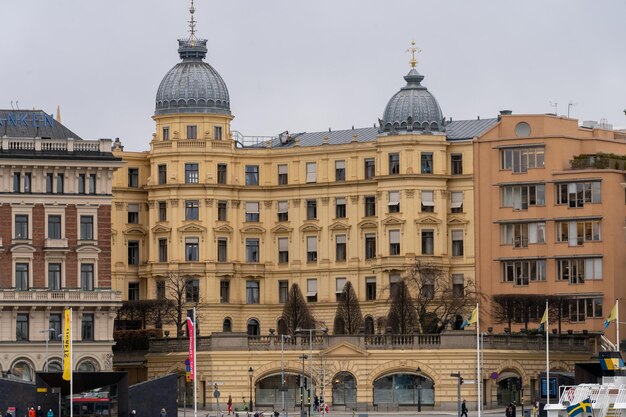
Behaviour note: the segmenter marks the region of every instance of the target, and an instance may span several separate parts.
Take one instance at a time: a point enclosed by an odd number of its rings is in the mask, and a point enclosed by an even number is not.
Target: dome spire
[[[417,44],[416,43],[413,39],[411,42],[411,47],[405,51],[408,53],[411,52],[411,59],[409,62],[412,68],[415,68],[418,61],[416,59],[415,54],[421,52],[421,49],[420,49],[415,46]]]
[[[192,47],[193,46],[194,46],[196,40],[195,31],[196,22],[194,18],[195,9],[194,4],[194,0],[191,0],[191,5],[189,9],[190,15],[189,25],[190,29],[189,31],[190,33],[189,41]]]

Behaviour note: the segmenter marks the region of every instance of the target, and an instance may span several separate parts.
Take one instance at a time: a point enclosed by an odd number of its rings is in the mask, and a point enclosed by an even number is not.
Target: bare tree
[[[294,336],[296,333],[296,329],[313,328],[315,321],[309,310],[307,303],[303,296],[300,288],[298,284],[294,283],[291,287],[288,295],[288,299],[284,306],[282,317],[285,326],[283,330],[287,334]]]
[[[133,300],[125,301],[118,312],[117,321],[118,329],[123,324],[133,326],[136,322],[141,329],[154,328],[161,328],[164,321],[164,317],[170,314],[174,305],[171,300]]]
[[[479,297],[474,281],[465,278],[462,284],[455,284],[445,268],[441,265],[433,262],[424,262],[417,258],[414,265],[405,275],[404,280],[412,293],[416,295],[415,303],[418,322],[422,333],[438,333],[444,330],[449,323],[454,323],[458,315],[463,316],[474,307]]]
[[[351,335],[358,334],[363,324],[363,316],[360,307],[359,301],[351,282],[347,281],[344,286],[339,303],[338,303],[335,315],[334,326],[334,334],[349,334]]]
[[[502,294],[493,296],[493,309],[492,314],[495,321],[499,323],[507,323],[510,330],[512,323],[523,323],[526,331],[530,322],[539,322],[544,312],[546,299],[550,303],[551,296],[532,294]],[[549,312],[551,316],[554,314]]]
[[[407,285],[403,279],[402,281],[398,282],[392,292],[392,301],[387,318],[387,325],[391,328],[391,332],[395,334],[410,334],[414,332],[416,328],[417,317],[416,312],[416,308]]]
[[[165,299],[172,303],[172,308],[163,312],[163,316],[164,322],[175,324],[177,331],[177,337],[184,335],[184,327],[187,317],[187,311],[198,306],[201,302],[198,283],[196,278],[177,272],[170,272],[164,279]]]

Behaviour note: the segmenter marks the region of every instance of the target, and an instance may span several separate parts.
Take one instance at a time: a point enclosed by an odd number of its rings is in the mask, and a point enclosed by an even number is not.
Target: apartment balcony
[[[44,289],[33,289],[25,291],[21,291],[13,289],[0,289],[0,305],[5,304],[11,304],[15,305],[24,304],[36,306],[40,303],[43,305],[67,305],[73,303],[81,304],[86,303],[94,304],[107,303],[122,303],[121,293],[108,289],[97,289],[94,291],[83,291],[79,289],[52,290]]]
[[[620,155],[599,153],[597,154],[584,154],[575,156],[570,162],[570,168],[574,170],[589,169],[607,169],[626,170],[626,156]]]
[[[411,350],[476,349],[476,336],[473,332],[459,331],[451,331],[443,334],[421,334],[399,335],[382,334],[378,335],[331,335],[320,333],[314,335],[312,346],[313,350],[324,350],[343,343],[348,343],[361,349],[370,350]],[[210,336],[199,337],[197,341],[197,351],[281,351],[281,337],[274,334],[263,336],[249,336],[244,333],[218,333]],[[483,337],[484,350],[528,350],[545,351],[545,335],[488,334]],[[585,334],[581,333],[556,335],[550,335],[550,351],[597,353],[600,348],[600,334],[591,333]],[[162,338],[160,339],[151,339],[149,351],[153,353],[184,352],[189,349],[188,338]],[[302,335],[285,341],[284,350],[302,351],[310,348],[308,335]]]

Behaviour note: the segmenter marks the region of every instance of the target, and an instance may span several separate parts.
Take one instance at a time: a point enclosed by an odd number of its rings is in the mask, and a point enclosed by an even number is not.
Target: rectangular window
[[[400,160],[399,153],[391,153],[388,155],[389,165],[389,175],[398,175],[400,172]]]
[[[81,266],[81,291],[94,291],[94,264],[90,264],[83,263]]]
[[[196,237],[186,237],[185,240],[185,257],[186,261],[191,262],[195,262],[199,261],[199,239]]]
[[[336,205],[335,203],[336,208],[335,213],[336,218],[345,218],[346,216],[346,199],[343,197],[337,197],[335,200]]]
[[[279,302],[279,303],[284,304],[288,302],[289,288],[289,282],[286,280],[279,280],[278,284]]]
[[[525,173],[530,168],[544,168],[544,159],[545,149],[542,145],[537,147],[515,148],[509,149],[500,149],[500,170],[510,170],[514,173]]]
[[[463,298],[464,296],[464,275],[462,274],[453,274],[451,275],[452,283],[452,291],[453,297],[458,298]]]
[[[59,340],[62,335],[61,314],[50,314],[48,327],[49,331],[47,336],[49,341]]]
[[[29,317],[28,313],[18,313],[16,317],[16,341],[29,341]]]
[[[541,259],[534,259],[532,260],[504,261],[501,262],[501,282],[510,282],[517,286],[528,286],[530,281],[546,281],[546,261]]]
[[[217,164],[217,183],[220,184],[227,184],[227,164]]]
[[[64,192],[64,174],[57,174],[57,191],[55,191],[59,194],[63,194]]]
[[[365,278],[366,282],[366,301],[371,301],[376,300],[376,277],[367,277]]]
[[[197,200],[186,200],[185,203],[185,220],[188,221],[195,221],[199,220],[199,201]]]
[[[19,215],[15,215],[15,239],[29,239],[29,227],[28,222],[29,218],[28,215],[21,215],[17,214]]]
[[[45,191],[48,195],[49,194],[53,193],[53,185],[54,181],[53,173],[48,173],[46,174],[45,183]]]
[[[366,234],[365,237],[365,259],[374,259],[376,256],[376,235],[374,234]]]
[[[279,201],[278,204],[278,221],[288,221],[288,201]]]
[[[246,222],[259,222],[260,220],[259,207],[259,202],[247,202],[245,203],[246,207]]]
[[[21,174],[16,172],[17,173],[13,173],[13,193],[20,193],[21,191]]]
[[[513,223],[501,224],[501,244],[506,245],[512,245],[517,248],[525,248],[530,244],[545,243],[545,236],[546,226],[545,222],[537,222],[535,223]]]
[[[281,264],[288,263],[289,261],[289,251],[288,238],[284,237],[285,238],[278,238],[278,263]]]
[[[389,274],[389,280],[390,298],[394,298],[399,288],[399,284],[402,280],[401,276],[402,275],[398,274],[393,273],[395,274]]]
[[[259,185],[259,166],[257,165],[246,165],[245,168],[245,182],[246,186],[254,186]]]
[[[365,180],[374,178],[375,174],[375,159],[373,158],[365,158],[364,161],[364,176]]]
[[[199,302],[200,298],[199,279],[187,278],[185,285],[185,298],[187,302]]]
[[[452,154],[451,157],[451,174],[454,175],[459,175],[463,174],[462,155],[463,154]]]
[[[214,140],[218,140],[220,141],[223,139],[222,134],[222,127],[220,126],[214,126]]]
[[[317,180],[317,174],[316,167],[317,167],[315,162],[307,162],[306,165],[306,182],[309,183],[315,183]]]
[[[422,255],[434,255],[434,230],[430,229],[425,229],[421,231],[421,239],[422,249],[421,251]]]
[[[128,241],[128,265],[139,265],[139,241]]]
[[[139,204],[128,204],[128,212],[127,216],[128,220],[128,224],[138,224],[139,222]]]
[[[259,281],[251,280],[246,281],[246,304],[260,304],[260,285]]]
[[[78,193],[81,194],[85,194],[86,192],[86,183],[85,178],[86,178],[85,174],[79,174],[78,181]]]
[[[389,191],[388,196],[388,209],[389,213],[396,213],[400,212],[400,192],[398,191]]]
[[[317,279],[313,278],[314,279],[307,279],[307,302],[317,302]]]
[[[94,231],[93,216],[89,215],[80,215],[80,240],[94,240]]]
[[[225,238],[218,238],[217,243],[217,248],[218,252],[217,254],[218,262],[227,262],[228,257],[227,254],[227,239]]]
[[[96,194],[96,174],[89,174],[89,194]]]
[[[15,289],[18,291],[25,291],[29,290],[29,263],[15,263]]]
[[[48,215],[48,239],[62,239],[61,220],[61,215]]]
[[[128,187],[133,188],[138,188],[139,184],[139,169],[137,168],[128,168]]]
[[[346,235],[337,235],[336,238],[336,261],[339,262],[345,262],[346,260],[347,254],[346,239]]]
[[[602,279],[602,258],[574,258],[570,259],[557,259],[557,280],[562,280],[569,281],[570,284],[581,284],[585,282],[585,280],[598,280]]]
[[[61,289],[61,263],[48,263],[48,289],[52,291],[59,290]]]
[[[158,166],[158,185],[162,185],[167,183],[167,165],[163,164],[159,165]]]
[[[199,183],[199,167],[198,163],[185,163],[185,183],[188,184],[192,184]]]
[[[220,281],[220,303],[229,303],[230,297],[230,284],[229,280],[224,279]]]
[[[601,181],[593,181],[591,182],[559,183],[555,185],[557,195],[556,196],[556,204],[560,204],[567,205],[571,208],[577,208],[584,207],[584,203],[601,203]]]
[[[246,262],[253,263],[259,263],[259,238],[247,238],[246,241]]]
[[[343,291],[344,288],[346,283],[346,278],[344,277],[338,277],[340,278],[336,278],[336,293],[335,291],[336,297],[336,301],[340,301],[342,299]]]
[[[170,136],[169,134],[170,132],[169,127],[163,127],[162,130],[162,136],[164,141],[168,141],[170,140]]]
[[[168,221],[167,220],[167,205],[165,201],[159,201],[158,204],[158,218],[160,222]]]
[[[187,139],[197,139],[197,126],[195,125],[189,125],[186,127],[187,135]]]
[[[139,283],[137,282],[132,282],[128,283],[128,300],[131,301],[135,301],[139,300]]]
[[[501,206],[504,207],[510,207],[516,210],[527,210],[529,206],[545,206],[545,184],[536,184],[534,185],[501,186],[500,190]]]
[[[278,185],[287,185],[288,183],[288,165],[284,164],[280,164],[279,166],[278,164]]]
[[[375,196],[365,196],[364,198],[365,212],[365,216],[367,217],[376,216],[376,200]]]
[[[32,184],[32,174],[30,173],[24,173],[24,193],[31,193],[32,189],[31,190]]]
[[[168,260],[168,246],[167,239],[165,238],[160,238],[158,241],[159,262],[167,262]]]
[[[557,242],[568,242],[568,246],[581,246],[586,242],[601,241],[601,220],[581,220],[579,221],[566,221],[556,222]]]
[[[217,204],[218,208],[218,220],[221,221],[227,221],[227,201],[220,200]]]
[[[463,230],[452,230],[452,256],[463,256],[464,251],[463,238]]]
[[[424,212],[434,212],[435,205],[434,200],[434,191],[430,190],[423,190],[421,193],[421,211]]]
[[[161,280],[160,280],[156,282],[156,293],[155,295],[157,300],[164,300],[166,297],[166,288],[165,281]]]
[[[317,219],[317,207],[316,200],[307,200],[307,220],[313,220]]]
[[[461,191],[454,191],[450,193],[451,198],[450,205],[451,213],[462,213],[463,211],[463,192]]]
[[[335,180],[338,182],[345,181],[346,177],[346,165],[344,160],[337,160],[339,161],[335,161]]]
[[[422,152],[421,155],[421,173],[424,174],[432,174],[433,172],[433,154],[429,152]]]
[[[315,236],[308,236],[307,239],[307,262],[316,262],[317,260],[317,237]]]
[[[390,230],[389,233],[389,254],[392,255],[400,255],[400,230]]]

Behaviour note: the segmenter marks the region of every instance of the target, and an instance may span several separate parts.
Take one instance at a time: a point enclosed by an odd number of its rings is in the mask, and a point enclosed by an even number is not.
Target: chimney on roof
[[[510,115],[512,114],[512,110],[501,110],[500,113],[500,115]]]

